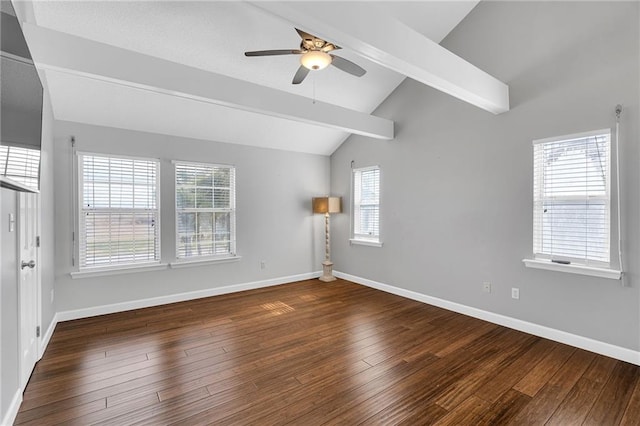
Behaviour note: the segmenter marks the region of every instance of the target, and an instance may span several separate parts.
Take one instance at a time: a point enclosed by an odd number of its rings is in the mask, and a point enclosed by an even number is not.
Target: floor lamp
[[[322,262],[323,268],[323,273],[319,280],[325,282],[329,282],[337,279],[332,274],[332,268],[333,264],[330,259],[330,213],[341,213],[341,197],[319,197],[312,200],[313,208],[313,213],[323,213],[325,216],[325,261]]]

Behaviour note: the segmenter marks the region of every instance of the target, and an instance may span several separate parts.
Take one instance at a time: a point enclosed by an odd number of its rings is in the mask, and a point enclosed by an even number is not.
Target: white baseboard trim
[[[18,389],[14,395],[6,413],[2,421],[1,426],[8,426],[13,425],[20,407],[22,401],[23,389]]]
[[[150,298],[80,309],[63,311],[57,313],[55,318],[56,322],[65,321],[131,310],[197,299],[272,286],[299,281],[317,278],[322,274],[319,270],[315,272],[307,273],[264,280],[194,291]]]
[[[337,271],[333,271],[334,276],[373,288],[459,313],[534,335],[600,354],[640,366],[640,352],[555,329],[537,324],[491,312],[430,296],[367,279]]]
[[[50,324],[45,333],[41,338],[38,357],[38,360],[41,359],[48,345],[58,322],[58,314],[56,313],[53,317]]]

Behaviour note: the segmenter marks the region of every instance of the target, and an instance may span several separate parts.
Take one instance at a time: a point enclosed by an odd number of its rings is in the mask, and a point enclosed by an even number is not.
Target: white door
[[[38,302],[37,245],[36,247],[38,207],[37,209],[38,194],[19,192],[18,196],[19,222],[19,232],[18,239],[20,259],[18,263],[20,280],[18,292],[19,299],[20,339],[19,349],[20,365],[20,385],[23,390],[29,379],[38,357],[38,339],[37,335],[38,319]]]

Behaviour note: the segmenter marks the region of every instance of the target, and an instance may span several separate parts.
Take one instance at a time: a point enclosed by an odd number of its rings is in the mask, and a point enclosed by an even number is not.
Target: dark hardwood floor
[[[640,367],[341,280],[330,283],[311,280],[286,285],[67,322],[59,324],[26,389],[16,424],[200,425],[356,424],[543,425],[640,425]]]

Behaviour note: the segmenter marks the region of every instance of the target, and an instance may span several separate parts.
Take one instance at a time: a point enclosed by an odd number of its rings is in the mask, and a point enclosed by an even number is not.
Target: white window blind
[[[577,135],[534,141],[534,204],[533,243],[534,255],[538,258],[567,261],[580,264],[598,266],[608,266],[610,261],[610,130],[603,130]]]
[[[79,154],[79,203],[80,207],[79,226],[79,269],[98,267],[120,266],[145,263],[155,263],[160,261],[159,215],[159,162],[155,160],[105,156],[103,155]]]
[[[231,166],[177,162],[175,166],[176,188],[176,200],[177,258],[184,259],[202,257],[229,257],[235,255],[236,247],[235,222],[235,168]]]
[[[16,181],[36,190],[39,189],[40,156],[40,150],[25,148],[14,146],[10,146],[0,145],[0,174],[12,180]]]
[[[353,192],[354,196],[353,217],[353,238],[357,240],[379,241],[380,230],[379,223],[379,215],[380,207],[379,203],[380,193],[380,170],[378,166],[353,170]]]

